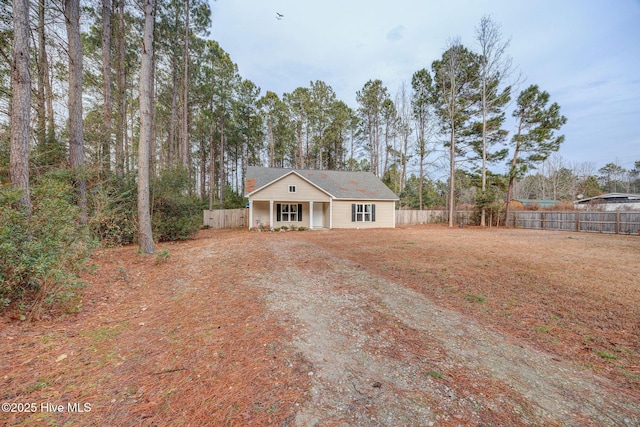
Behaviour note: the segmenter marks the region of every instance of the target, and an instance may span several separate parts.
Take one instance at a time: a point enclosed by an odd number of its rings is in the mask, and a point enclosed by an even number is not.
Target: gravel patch
[[[251,274],[250,282],[264,289],[269,309],[277,312],[283,323],[296,332],[294,346],[308,362],[308,374],[313,382],[306,404],[300,407],[294,422],[300,426],[329,425],[382,426],[397,425],[490,425],[508,420],[510,425],[623,426],[639,426],[638,410],[621,397],[607,393],[609,382],[542,352],[528,347],[483,326],[459,313],[440,307],[429,299],[397,283],[377,277],[356,263],[344,260],[307,241],[287,239],[265,241],[271,255],[269,272]]]

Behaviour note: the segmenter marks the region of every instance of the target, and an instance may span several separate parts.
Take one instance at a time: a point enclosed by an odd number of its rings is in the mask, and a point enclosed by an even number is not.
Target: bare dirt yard
[[[0,425],[109,426],[216,426],[220,425],[329,426],[640,426],[640,241],[638,237],[506,229],[448,228],[441,226],[416,226],[386,230],[346,230],[260,233],[243,230],[205,230],[188,242],[158,245],[158,256],[138,256],[134,247],[101,250],[94,255],[79,313],[53,313],[31,324],[18,320],[16,312],[4,312],[0,320]]]

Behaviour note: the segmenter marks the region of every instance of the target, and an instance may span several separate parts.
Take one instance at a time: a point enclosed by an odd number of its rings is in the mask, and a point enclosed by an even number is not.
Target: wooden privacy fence
[[[550,230],[574,231],[619,234],[637,234],[640,230],[640,211],[624,211],[606,212],[584,211],[514,211],[510,217],[509,225],[520,228]]]
[[[211,228],[220,229],[244,227],[248,227],[248,209],[222,209],[218,210],[204,210],[203,224]]]
[[[426,224],[439,223],[448,223],[448,210],[396,210],[396,225]],[[468,225],[473,224],[473,211],[466,211],[454,211],[454,223]]]
[[[224,209],[222,210],[204,210],[203,221],[204,225],[215,229],[248,227],[248,209]],[[426,224],[437,223],[448,223],[448,210],[396,210],[396,225]],[[468,225],[473,224],[473,211],[463,211],[454,211],[454,223]]]

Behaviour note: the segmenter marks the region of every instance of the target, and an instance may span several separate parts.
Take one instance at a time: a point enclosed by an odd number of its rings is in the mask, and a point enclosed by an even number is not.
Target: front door
[[[314,203],[313,206],[313,222],[312,227],[315,228],[322,228],[323,226],[323,204],[321,203]]]

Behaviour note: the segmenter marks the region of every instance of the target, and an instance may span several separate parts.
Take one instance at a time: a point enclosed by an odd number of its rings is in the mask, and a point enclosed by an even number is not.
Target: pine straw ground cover
[[[80,314],[26,324],[4,317],[0,329],[0,398],[1,402],[36,403],[36,408],[26,408],[27,413],[0,413],[0,425],[134,425],[173,426],[218,425],[268,425],[290,418],[306,393],[308,379],[299,355],[291,351],[287,341],[287,333],[266,315],[257,290],[241,285],[247,268],[262,268],[259,259],[266,259],[268,254],[252,252],[243,257],[247,236],[231,231],[203,232],[198,239],[182,243],[160,245],[161,256],[138,256],[134,247],[104,250],[93,258],[98,272],[86,277],[90,284],[85,290]],[[91,412],[73,413],[67,405],[76,403]],[[46,404],[63,405],[63,412],[53,412]]]
[[[640,400],[640,239],[636,237],[504,229],[450,229],[439,226],[416,226],[402,229],[288,233],[250,233],[245,230],[201,232],[194,241],[158,246],[171,256],[138,256],[134,247],[105,250],[94,255],[95,273],[88,274],[79,314],[56,314],[35,323],[20,322],[13,313],[3,313],[0,322],[0,401],[37,405],[31,413],[0,413],[0,425],[292,425],[298,410],[309,398],[311,364],[291,345],[292,331],[265,306],[264,290],[250,285],[251,275],[270,272],[270,255],[261,242],[277,239],[307,241],[372,273],[421,292],[443,307],[453,309],[519,341],[581,365],[612,380],[617,393],[627,394],[630,402]],[[437,425],[462,425],[468,420],[499,425],[517,425],[524,418],[509,408],[518,407],[526,411],[531,403],[499,381],[480,383],[473,372],[460,369],[426,372],[436,388],[452,387],[457,396],[468,396],[467,402],[501,403],[484,415],[459,412]],[[392,324],[379,315],[369,320],[373,343],[382,336],[394,346],[381,348],[385,358],[403,363],[431,348],[426,357],[436,361],[450,357],[421,334]],[[380,393],[375,382],[358,403],[364,405]],[[54,412],[47,404],[64,406],[64,412]],[[69,412],[68,404],[80,404],[74,408],[91,412]],[[319,272],[326,261],[317,260]]]
[[[339,240],[329,233],[312,235],[314,242],[335,253],[430,297],[439,305],[453,309],[564,359],[575,361],[615,381],[636,397],[640,397],[640,237],[632,236],[512,229],[449,228],[431,225],[382,230],[361,230],[345,231]]]

